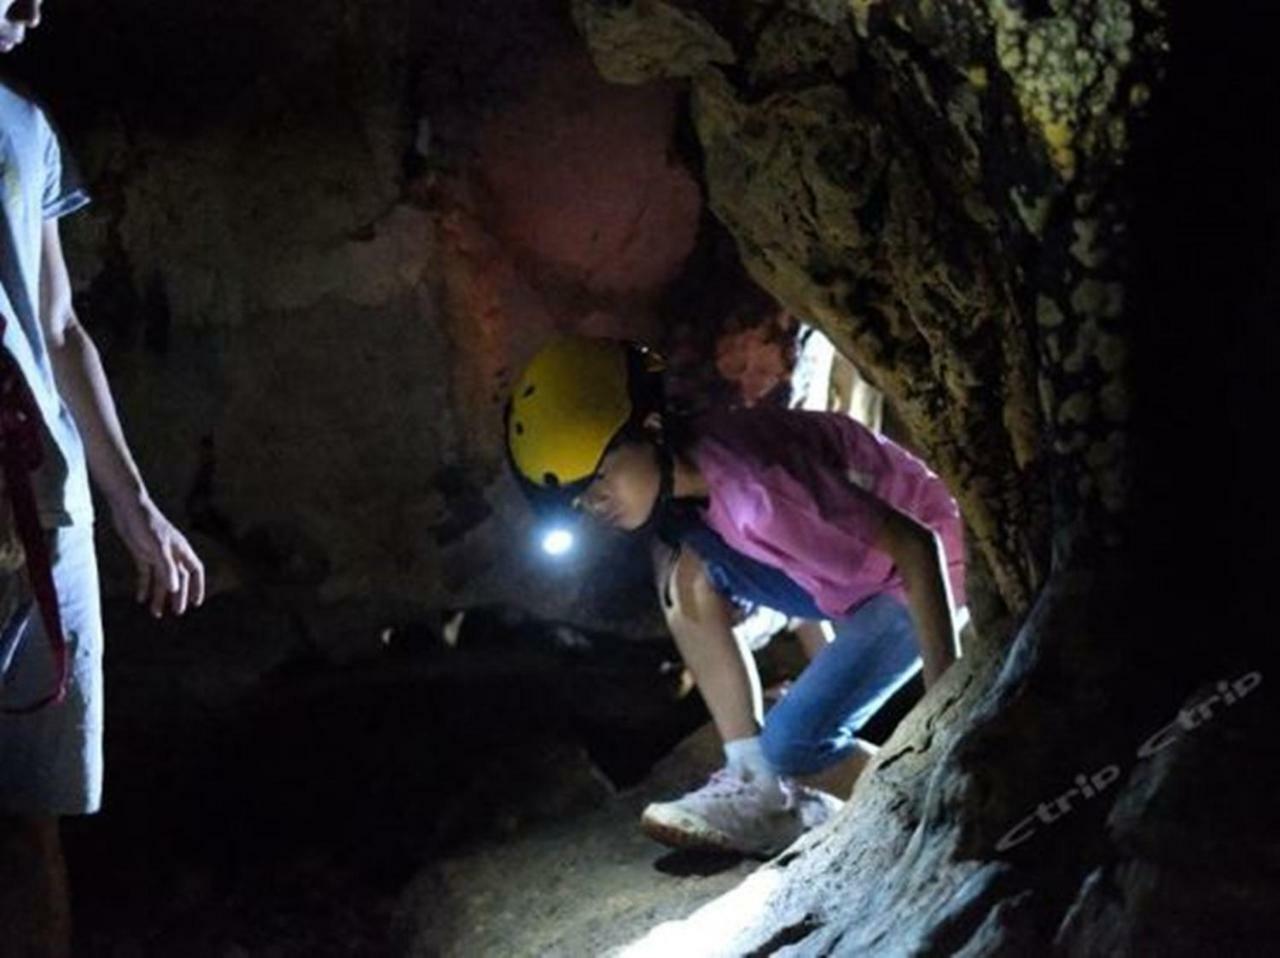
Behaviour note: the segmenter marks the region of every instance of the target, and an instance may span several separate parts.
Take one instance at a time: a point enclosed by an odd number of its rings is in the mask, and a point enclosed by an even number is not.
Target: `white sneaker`
[[[642,814],[641,825],[647,835],[660,843],[677,848],[727,851],[766,856],[785,848],[804,832],[825,821],[843,804],[837,799],[787,781],[751,780],[728,768],[717,771],[704,786],[676,800],[650,804]]]

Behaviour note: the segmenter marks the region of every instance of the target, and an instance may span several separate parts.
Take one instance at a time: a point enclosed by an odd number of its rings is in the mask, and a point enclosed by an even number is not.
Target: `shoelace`
[[[739,796],[757,788],[753,783],[728,767],[723,767],[712,773],[708,781],[697,793],[709,796]],[[778,810],[786,810],[796,807],[799,796],[780,782],[781,802]]]
[[[709,794],[738,794],[746,791],[750,784],[746,779],[727,767],[714,771],[706,784],[697,791]]]

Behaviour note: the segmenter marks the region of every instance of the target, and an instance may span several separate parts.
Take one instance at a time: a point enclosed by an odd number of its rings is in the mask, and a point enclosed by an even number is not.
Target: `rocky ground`
[[[638,827],[638,817],[646,801],[673,796],[696,784],[720,762],[718,741],[709,725],[686,741],[639,786],[584,814],[549,823],[511,842],[487,846],[429,868],[413,880],[401,902],[398,923],[412,958],[492,956],[598,956],[642,935],[656,924],[681,917],[740,883],[760,863],[735,856],[667,851],[644,836]]]
[[[96,818],[71,822],[67,831],[80,956],[194,958],[600,954],[737,886],[759,863],[730,857],[671,853],[642,836],[636,820],[646,801],[679,795],[719,765],[721,754],[700,702],[672,666],[674,650],[664,639],[636,640],[535,621],[502,609],[476,609],[462,619],[394,605],[278,606],[238,592],[211,599],[197,620],[157,624],[120,601],[107,603],[107,626],[120,639],[108,650],[108,774],[106,807]],[[785,674],[796,643],[778,641],[763,664],[772,679]]]

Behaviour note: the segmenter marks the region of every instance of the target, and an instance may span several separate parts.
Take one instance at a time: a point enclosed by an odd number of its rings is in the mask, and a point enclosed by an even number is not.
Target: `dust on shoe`
[[[725,768],[714,773],[706,785],[675,800],[650,804],[642,813],[641,824],[646,834],[656,841],[674,848],[735,852],[766,857],[782,850],[806,831],[823,823],[844,804],[838,799],[785,780],[772,781],[746,778],[736,771]]]

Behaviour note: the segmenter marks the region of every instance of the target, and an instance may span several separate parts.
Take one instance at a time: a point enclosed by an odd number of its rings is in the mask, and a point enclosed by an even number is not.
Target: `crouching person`
[[[726,764],[701,788],[679,799],[649,806],[641,822],[649,835],[667,844],[771,854],[830,816],[840,803],[800,782],[865,750],[856,734],[870,717],[920,670],[928,688],[959,655],[956,610],[964,596],[962,528],[957,506],[940,479],[911,454],[843,414],[761,408],[713,413],[690,420],[675,415],[664,405],[660,359],[639,346],[610,340],[570,338],[551,343],[535,357],[516,386],[507,410],[507,443],[514,470],[536,507],[567,506],[617,530],[656,533],[678,550],[661,590],[669,624],[724,742]],[[806,620],[830,620],[835,634],[762,721],[759,683],[749,656],[733,636],[727,598],[745,599]]]

